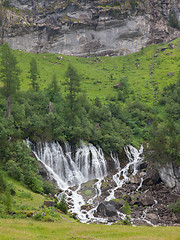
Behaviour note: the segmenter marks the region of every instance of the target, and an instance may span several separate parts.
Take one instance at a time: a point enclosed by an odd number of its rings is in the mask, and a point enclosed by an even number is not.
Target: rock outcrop
[[[167,163],[166,165],[159,167],[159,171],[158,169],[161,178],[164,183],[165,181],[165,184],[179,194],[180,194],[180,166],[175,165],[172,161],[171,163]]]
[[[93,54],[102,55],[123,55],[135,52],[148,45],[154,43],[166,42],[180,36],[180,32],[176,29],[169,26],[169,17],[173,14],[178,21],[180,18],[180,2],[177,0],[149,0],[145,1],[135,0],[126,0],[117,1],[107,0],[103,1],[99,0],[71,0],[67,1],[61,0],[16,0],[6,1],[4,0],[0,7],[0,23],[1,41],[7,41],[13,49],[17,49],[32,52],[47,52],[69,54],[79,56],[85,56]]]

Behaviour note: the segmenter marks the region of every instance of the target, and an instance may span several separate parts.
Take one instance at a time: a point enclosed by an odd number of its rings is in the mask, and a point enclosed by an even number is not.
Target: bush
[[[21,170],[17,163],[15,161],[11,160],[9,160],[6,164],[6,169],[7,171],[9,176],[15,178],[13,179],[20,180],[21,178]]]
[[[131,215],[131,209],[128,202],[126,200],[124,206],[123,211],[126,216],[127,217],[123,220],[123,224],[126,225],[130,225],[131,223],[131,218],[130,213]]]
[[[49,193],[53,195],[55,195],[55,186],[49,181],[43,181],[43,191],[45,194],[49,194]]]

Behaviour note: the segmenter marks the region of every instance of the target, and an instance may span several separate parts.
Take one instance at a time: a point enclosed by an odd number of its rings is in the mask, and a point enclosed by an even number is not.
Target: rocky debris
[[[55,202],[53,201],[44,201],[44,205],[48,207],[53,207],[55,204]]]
[[[152,194],[150,190],[147,190],[141,194],[139,198],[140,203],[145,206],[150,206],[154,204],[154,200]]]
[[[117,211],[115,207],[111,202],[105,202],[107,201],[103,202],[102,202],[98,205],[97,210],[98,215],[102,216],[103,217],[111,217],[117,215]]]
[[[125,200],[123,199],[112,199],[114,200],[110,200],[110,204],[112,204],[117,210],[121,210],[119,209],[122,208],[124,205],[125,204]]]
[[[129,1],[123,1],[117,4],[111,0],[103,1],[85,1],[85,0],[73,2],[74,1],[44,0],[14,0],[9,2],[12,8],[8,9],[4,8],[0,12],[0,19],[2,23],[0,27],[0,41],[6,40],[14,50],[16,49],[39,53],[46,52],[65,54],[70,54],[78,56],[86,56],[91,54],[112,56],[117,55],[124,55],[138,51],[149,44],[167,42],[180,36],[179,31],[169,26],[169,12],[175,12],[178,18],[180,11],[180,2],[177,0],[172,1],[168,0],[166,4],[162,1],[157,0],[137,1],[136,5],[133,9]]]
[[[143,185],[153,185],[157,184],[160,180],[160,178],[159,174],[157,170],[153,168],[149,168],[146,170],[146,174],[143,181]]]

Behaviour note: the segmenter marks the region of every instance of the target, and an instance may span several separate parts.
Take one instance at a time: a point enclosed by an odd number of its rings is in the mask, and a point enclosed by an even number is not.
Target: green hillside
[[[28,90],[30,82],[28,78],[29,65],[32,58],[36,58],[41,78],[39,80],[41,88],[46,88],[52,78],[53,74],[56,74],[57,78],[60,82],[63,90],[64,88],[64,77],[68,64],[71,63],[78,71],[82,78],[82,87],[86,92],[89,98],[93,99],[98,96],[103,102],[108,99],[113,98],[116,94],[116,90],[112,87],[116,84],[119,83],[121,78],[127,78],[131,88],[134,92],[136,98],[147,103],[151,106],[155,100],[154,96],[159,92],[161,92],[164,87],[176,81],[180,63],[180,38],[172,41],[174,48],[169,47],[168,44],[154,45],[148,47],[139,52],[125,56],[109,57],[93,57],[85,58],[69,56],[62,56],[62,60],[56,59],[59,55],[47,53],[45,54],[34,54],[16,51],[14,51],[22,71],[20,76],[21,80],[21,89]],[[172,75],[167,75],[172,72]]]

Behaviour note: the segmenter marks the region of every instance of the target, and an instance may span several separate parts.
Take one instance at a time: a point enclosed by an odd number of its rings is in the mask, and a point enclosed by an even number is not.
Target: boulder
[[[150,190],[147,190],[141,194],[139,198],[139,202],[144,206],[150,206],[154,204],[154,200],[152,194]]]
[[[117,212],[115,207],[112,203],[108,202],[104,201],[106,202],[102,202],[98,205],[97,210],[98,215],[102,216],[103,217],[112,217],[117,215]]]
[[[159,166],[158,169],[159,174],[161,179],[165,184],[179,194],[180,194],[180,166],[175,165],[172,161],[171,163],[167,163],[167,164],[163,166]]]
[[[112,199],[114,200],[110,200],[110,204],[111,204],[118,210],[122,207],[124,206],[125,202],[123,199]]]
[[[144,177],[143,185],[147,185],[150,186],[148,185],[153,185],[157,184],[160,180],[160,177],[158,171],[154,169],[150,168],[148,170],[147,168],[145,179]]]
[[[53,207],[55,204],[55,202],[53,201],[44,201],[44,205],[48,207]]]
[[[141,176],[138,174],[134,175],[136,176],[133,175],[131,176],[130,181],[131,184],[140,184],[141,182]]]

